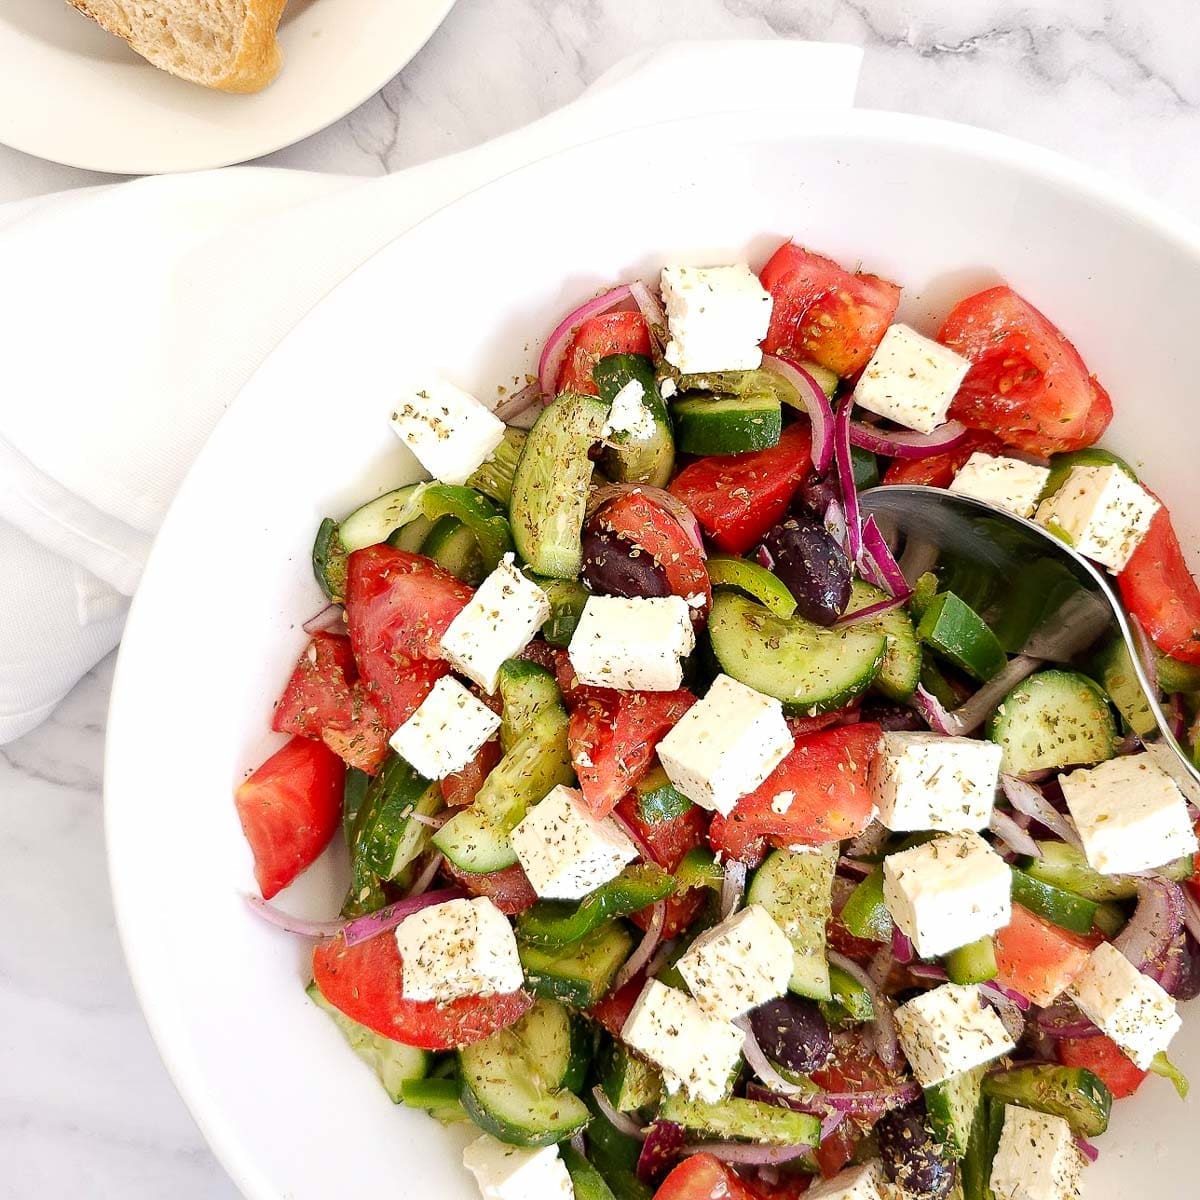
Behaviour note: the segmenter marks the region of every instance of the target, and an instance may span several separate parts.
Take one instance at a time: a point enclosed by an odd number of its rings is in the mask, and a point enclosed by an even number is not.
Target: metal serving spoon
[[[1060,663],[1075,659],[1106,639],[1118,634],[1128,649],[1134,675],[1161,736],[1145,745],[1193,803],[1200,804],[1200,773],[1176,739],[1143,666],[1137,638],[1109,579],[1076,551],[1041,526],[976,499],[927,486],[893,485],[865,490],[859,497],[864,517],[872,514],[886,536],[901,550],[899,563],[909,584],[936,565],[944,586],[955,591],[989,622],[1008,651]]]

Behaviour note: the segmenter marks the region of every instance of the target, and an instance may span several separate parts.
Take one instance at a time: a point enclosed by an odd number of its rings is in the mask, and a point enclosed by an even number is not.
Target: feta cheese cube
[[[760,344],[767,332],[772,310],[772,298],[746,264],[705,268],[677,266],[662,269],[661,288],[670,336],[663,356],[683,374],[758,369],[763,359]]]
[[[1161,504],[1117,465],[1073,467],[1062,486],[1037,508],[1037,523],[1064,532],[1077,552],[1100,563],[1114,573],[1122,571],[1146,534]]]
[[[938,956],[987,936],[1006,926],[1011,918],[1011,870],[1005,862],[977,833],[967,832],[941,836],[929,842],[889,856],[884,861],[884,902],[896,925],[912,940],[919,956],[926,958]]]
[[[511,831],[510,842],[538,897],[560,899],[580,899],[621,873],[622,869],[638,856],[638,849],[612,818],[595,819],[579,790],[558,785]]]
[[[761,905],[750,905],[697,938],[677,965],[692,995],[703,1008],[715,1017],[730,1020],[786,993],[794,959],[792,944],[785,933]]]
[[[501,718],[453,677],[445,676],[438,680],[429,694],[409,719],[390,738],[390,746],[425,778],[439,780],[467,765],[500,728]]]
[[[512,925],[489,898],[456,899],[420,910],[404,919],[396,929],[395,937],[403,964],[402,995],[408,1000],[446,1002],[468,996],[487,996],[514,992],[523,986],[524,978]]]
[[[1176,858],[1197,852],[1197,839],[1180,788],[1147,751],[1111,759],[1091,768],[1081,768],[1060,776],[1059,780],[1066,803],[1078,830],[1090,866],[1105,874],[1134,873],[1161,866]]]
[[[950,491],[980,500],[1024,518],[1032,517],[1050,474],[1049,469],[1017,459],[974,452],[959,471],[949,487]]]
[[[1102,943],[1092,951],[1085,966],[1076,976],[1069,990],[1079,1009],[1131,1059],[1139,1069],[1148,1070],[1157,1053],[1165,1050],[1182,1024],[1173,999],[1157,982],[1139,972],[1129,960],[1110,943]]]
[[[465,484],[470,476],[494,451],[504,436],[504,424],[476,398],[444,380],[435,378],[424,381],[401,398],[391,416],[392,429],[434,479],[451,484]]]
[[[568,655],[581,684],[630,690],[673,691],[682,683],[682,659],[694,649],[695,639],[688,603],[680,596],[632,598],[593,594],[587,601],[568,648]]]
[[[644,988],[622,1029],[622,1040],[661,1069],[667,1090],[673,1095],[682,1088],[691,1099],[714,1103],[728,1096],[744,1042],[744,1033],[734,1025],[709,1014],[690,995],[651,979]]]
[[[463,1157],[464,1166],[475,1178],[484,1200],[574,1200],[574,1191],[567,1168],[560,1157],[556,1145],[533,1149],[508,1145],[486,1134],[466,1147]]]
[[[887,1180],[880,1160],[874,1159],[865,1164],[846,1168],[837,1174],[810,1187],[804,1195],[811,1200],[891,1200],[896,1191]]]
[[[626,434],[630,440],[642,440],[653,436],[655,432],[655,422],[651,412],[644,402],[644,387],[635,379],[631,379],[617,393],[613,400],[607,420],[602,430],[602,438],[609,439]]]
[[[934,830],[952,832],[984,829],[991,818],[1002,758],[1002,748],[994,743],[971,738],[938,735],[920,732],[886,732],[871,767],[870,781],[881,823],[893,831]]]
[[[966,358],[902,324],[894,324],[888,328],[854,390],[854,402],[870,412],[922,433],[929,433],[945,422],[951,403],[971,364]]]
[[[994,1010],[982,1004],[976,987],[945,984],[921,994],[899,1007],[895,1015],[900,1042],[914,1074],[923,1087],[931,1087],[961,1073],[989,1062],[1014,1049],[1015,1044]]]
[[[514,556],[510,552],[482,583],[471,600],[451,623],[442,638],[441,656],[489,693],[495,692],[499,669],[503,662],[520,654],[539,630],[552,611],[544,591],[514,567]]]
[[[716,678],[704,698],[693,705],[657,747],[661,764],[676,788],[699,806],[728,816],[739,798],[761,785],[795,745],[778,702],[721,673]]]
[[[1063,1117],[1006,1104],[1002,1132],[991,1170],[990,1186],[997,1200],[1079,1200],[1084,1162],[1069,1125]]]

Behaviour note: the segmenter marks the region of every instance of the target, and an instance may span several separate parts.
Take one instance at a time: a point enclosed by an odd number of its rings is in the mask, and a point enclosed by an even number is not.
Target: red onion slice
[[[1008,1000],[1024,1013],[1029,1011],[1031,1007],[1031,1001],[1021,993],[1014,989],[992,981],[987,981],[979,985],[981,992],[1000,996]]]
[[[542,389],[539,381],[535,379],[519,390],[506,396],[494,409],[494,415],[499,419],[507,423],[518,417],[537,404],[542,397]]]
[[[836,621],[835,625],[840,628],[875,619],[901,606],[906,602],[908,597],[905,595],[892,597],[847,614]]]
[[[933,731],[950,736],[961,736],[969,734],[980,728],[1009,691],[1039,668],[1045,660],[1019,655],[1010,660],[1004,669],[975,692],[965,703],[953,710],[948,710],[923,686],[919,686],[911,703]]]
[[[302,630],[309,635],[319,632],[330,631],[343,625],[344,610],[341,605],[331,603],[303,623]]]
[[[911,963],[915,957],[913,943],[897,926],[893,926],[892,939],[892,954],[895,961],[903,966]]]
[[[725,864],[720,903],[721,920],[729,918],[738,908],[745,894],[747,871],[747,865],[734,859]]]
[[[1071,1039],[1090,1038],[1100,1036],[1101,1032],[1091,1021],[1086,1018],[1071,1001],[1061,1000],[1039,1011],[1034,1019],[1038,1028],[1054,1039]]]
[[[591,516],[607,501],[629,493],[640,493],[663,509],[677,521],[692,543],[700,552],[702,556],[706,556],[699,522],[690,509],[680,499],[664,489],[642,484],[609,483],[593,489],[588,499],[587,516]]]
[[[542,399],[548,404],[555,396],[558,377],[572,338],[582,323],[592,317],[609,311],[631,294],[629,285],[624,284],[607,291],[579,306],[562,319],[547,339],[539,359],[537,372]]]
[[[742,1165],[774,1165],[789,1162],[808,1153],[814,1148],[806,1143],[789,1146],[767,1146],[750,1143],[713,1141],[695,1143],[684,1148],[681,1153],[686,1157],[698,1154],[708,1154],[723,1162]]]
[[[1040,853],[1036,843],[1029,833],[1023,829],[1007,813],[995,808],[989,822],[989,828],[1004,845],[1015,854],[1026,855],[1036,858]]]
[[[651,919],[641,941],[619,972],[610,990],[614,992],[619,990],[634,977],[652,958],[661,940],[666,918],[666,905],[664,901],[658,901],[653,907]]]
[[[775,565],[775,560],[773,555],[767,546],[760,544],[755,553],[755,561],[767,571],[774,571]]]
[[[1185,923],[1186,913],[1183,889],[1175,882],[1156,877],[1137,879],[1138,905],[1127,924],[1112,944],[1142,973],[1162,983],[1164,973],[1169,969],[1172,944]]]
[[[409,892],[409,897],[417,897],[425,894],[437,875],[445,861],[444,855],[435,852],[415,880]]]
[[[605,1118],[613,1127],[626,1136],[643,1142],[647,1134],[638,1122],[628,1114],[622,1112],[614,1107],[606,1095],[602,1086],[598,1084],[592,1089],[592,1095],[598,1107]]]
[[[746,1090],[747,1097],[823,1118],[830,1110],[843,1112],[852,1117],[877,1117],[894,1108],[901,1107],[916,1100],[920,1094],[920,1088],[914,1079],[894,1087],[850,1092],[825,1092],[815,1091],[794,1097],[782,1096],[756,1084],[748,1084]]]
[[[905,600],[911,593],[905,577],[880,530],[873,514],[864,521],[862,532],[862,564],[864,577],[870,576],[870,581],[894,597]]]
[[[804,411],[808,414],[812,430],[812,461],[814,468],[819,475],[826,475],[834,455],[834,418],[829,399],[814,378],[808,372],[785,359],[773,356],[764,356],[762,363],[763,368],[783,378],[796,392]]]
[[[946,982],[948,978],[945,968],[937,964],[915,961],[906,965],[909,975],[923,982],[928,982],[938,984]]]
[[[1193,938],[1200,942],[1200,901],[1190,889],[1186,889],[1183,894],[1184,902],[1184,922],[1187,930]]]
[[[664,309],[647,285],[640,281],[634,281],[629,284],[629,291],[643,317],[645,318],[653,342],[657,350],[661,352],[664,347],[669,335],[668,321]]]
[[[889,1003],[882,993],[878,975],[886,976],[887,970],[883,969],[884,954],[888,970],[892,960],[890,947],[876,956],[870,973],[852,960],[837,952],[830,950],[827,955],[829,962],[847,973],[867,990],[873,1004],[875,1028],[873,1034],[876,1052],[888,1068],[897,1066],[900,1060],[900,1051],[894,1016]]]
[[[653,1187],[660,1183],[678,1161],[686,1145],[686,1136],[684,1128],[675,1122],[656,1119],[647,1132],[634,1170],[639,1180]]]
[[[764,1052],[753,1031],[752,1023],[747,1015],[732,1021],[745,1035],[743,1052],[748,1064],[758,1078],[773,1094],[789,1096],[805,1095],[805,1089],[785,1079],[776,1069]]]
[[[1087,1161],[1091,1164],[1095,1164],[1098,1160],[1100,1156],[1100,1152],[1098,1148],[1082,1136],[1077,1135],[1074,1139],[1077,1148]]]
[[[249,909],[268,924],[278,929],[299,936],[323,939],[335,936],[345,927],[345,921],[340,919],[330,920],[315,920],[298,917],[284,912],[275,906],[255,895],[245,895],[243,898]]]
[[[460,888],[445,888],[400,900],[376,912],[352,920],[344,924],[344,936],[347,947],[351,947],[382,933],[392,930],[406,918],[416,912],[428,907],[464,897],[466,893]]]
[[[950,450],[961,444],[969,434],[968,428],[956,419],[945,423],[927,434],[909,430],[882,430],[877,427],[858,422],[850,422],[849,433],[851,444],[865,450],[889,457],[903,459],[920,459]]]
[[[861,879],[870,874],[874,868],[874,864],[843,855],[839,859],[837,868],[839,872]]]
[[[854,476],[849,433],[851,401],[848,397],[842,401],[835,414],[833,438],[838,480],[844,509],[848,554],[854,563],[860,562],[863,546],[861,516]]]
[[[1007,800],[1016,811],[1033,819],[1063,841],[1077,849],[1081,848],[1081,842],[1071,819],[1054,808],[1035,785],[1004,773],[1001,777],[1001,786]]]

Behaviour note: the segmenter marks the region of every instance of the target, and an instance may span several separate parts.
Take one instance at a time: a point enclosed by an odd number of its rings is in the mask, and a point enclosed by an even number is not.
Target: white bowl
[[[774,112],[707,118],[604,139],[518,171],[448,207],[387,248],[332,293],[273,354],[220,425],[185,484],[161,532],[132,612],[119,663],[109,723],[106,794],[111,875],[122,936],[137,990],[168,1068],[217,1154],[248,1197],[314,1200],[404,1185],[407,1195],[474,1196],[457,1154],[464,1135],[394,1106],[305,995],[307,945],[258,924],[238,899],[254,883],[230,797],[236,782],[280,740],[267,732],[272,703],[305,639],[299,624],[323,603],[308,566],[317,521],[416,474],[384,419],[399,383],[408,372],[433,366],[483,396],[531,368],[541,338],[565,308],[609,281],[652,276],[663,262],[759,261],[787,235],[905,284],[901,317],[929,331],[956,299],[1003,277],[1060,323],[1113,394],[1117,417],[1105,442],[1132,458],[1172,506],[1189,545],[1196,539],[1194,388],[1200,376],[1200,340],[1192,329],[1200,279],[1200,241],[1193,230],[1064,160],[1021,144],[950,124],[860,111],[810,123]],[[1157,1078],[1119,1109],[1090,1182],[1092,1196],[1111,1199],[1143,1187],[1151,1169],[1160,1200],[1183,1200],[1200,1165],[1194,1111]],[[305,915],[332,915],[342,895],[345,864],[332,852],[280,902]],[[1195,1077],[1200,1071],[1200,1010],[1177,1041],[1177,1060]]]

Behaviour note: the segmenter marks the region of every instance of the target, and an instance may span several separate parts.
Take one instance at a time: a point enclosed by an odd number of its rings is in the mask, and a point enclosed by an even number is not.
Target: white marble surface
[[[276,164],[360,174],[389,172],[478,142],[559,106],[628,52],[681,37],[798,37],[850,41],[866,47],[860,103],[969,121],[1055,147],[1134,182],[1184,213],[1196,213],[1200,198],[1200,75],[1195,62],[1200,13],[1192,0],[1037,0],[593,0],[460,0],[456,10],[400,79],[333,128],[269,159]],[[44,727],[0,750],[0,1129],[0,1197],[208,1200],[237,1195],[170,1086],[136,1007],[113,927],[105,873],[99,791],[104,721],[113,663],[106,661],[89,674]],[[101,177],[37,161],[0,146],[0,201],[100,181]]]

